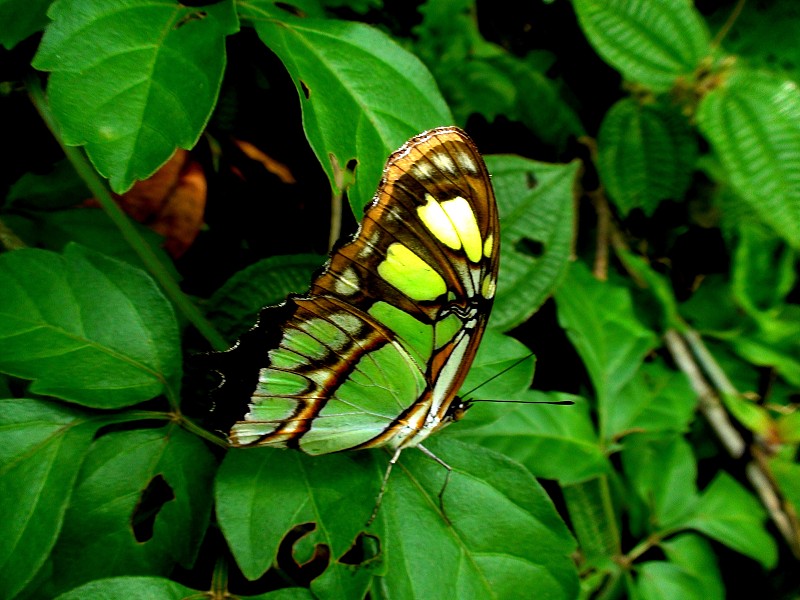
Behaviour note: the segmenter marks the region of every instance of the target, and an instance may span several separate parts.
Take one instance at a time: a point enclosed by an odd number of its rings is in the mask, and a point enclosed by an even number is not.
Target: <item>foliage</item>
[[[800,15],[786,3],[714,1],[697,8],[688,0],[561,0],[505,10],[467,0],[431,0],[395,7],[365,0],[154,3],[143,0],[7,1],[0,4],[5,131],[19,131],[3,174],[0,210],[0,453],[0,595],[7,598],[185,598],[206,592],[256,598],[620,597],[712,599],[746,594],[736,583],[745,577],[766,596],[790,596],[798,581],[800,318],[797,253],[800,249],[800,105],[795,46],[772,39],[796,40]],[[479,403],[429,444],[453,469],[451,476],[421,453],[406,451],[393,470],[377,519],[366,527],[389,457],[378,450],[313,457],[290,451],[225,449],[207,394],[217,384],[202,353],[226,348],[254,323],[259,307],[303,290],[322,257],[329,209],[335,239],[347,197],[356,219],[375,191],[386,156],[415,133],[452,122],[466,128],[486,154],[501,214],[502,250],[497,300],[484,342],[463,389],[479,398],[519,403]]]

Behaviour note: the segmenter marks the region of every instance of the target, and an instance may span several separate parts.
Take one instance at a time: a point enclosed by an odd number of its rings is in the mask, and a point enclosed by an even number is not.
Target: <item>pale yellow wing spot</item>
[[[484,242],[483,250],[483,254],[486,258],[490,258],[492,254],[493,248],[493,234],[490,233]]]
[[[470,261],[476,264],[481,259],[483,248],[483,244],[478,224],[474,213],[467,200],[461,197],[457,197],[441,203],[441,207],[447,215],[457,233],[459,238]]]
[[[481,295],[486,299],[490,300],[494,297],[496,290],[496,282],[493,274],[489,273],[484,278],[481,285]]]
[[[420,218],[433,235],[443,244],[452,249],[457,250],[461,248],[461,240],[451,220],[440,204],[427,192],[425,196],[427,204],[417,207],[418,214]]]
[[[419,301],[436,299],[447,291],[444,279],[427,263],[412,251],[401,243],[395,242],[387,248],[386,259],[378,265],[378,273],[387,282],[411,298]]]

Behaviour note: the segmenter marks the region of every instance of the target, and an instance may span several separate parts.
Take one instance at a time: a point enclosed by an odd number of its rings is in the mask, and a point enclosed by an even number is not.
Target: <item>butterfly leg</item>
[[[383,479],[379,493],[377,497],[375,506],[371,515],[366,523],[365,527],[369,527],[376,517],[382,501],[388,482],[389,477],[393,467],[397,461],[404,447],[398,447],[395,451],[390,460]]]
[[[449,483],[451,475],[453,470],[451,466],[420,444],[416,447],[421,450],[424,454],[445,468],[447,472],[443,485],[438,495],[439,505],[442,515],[449,525],[451,524],[444,507],[443,498],[444,493]]]

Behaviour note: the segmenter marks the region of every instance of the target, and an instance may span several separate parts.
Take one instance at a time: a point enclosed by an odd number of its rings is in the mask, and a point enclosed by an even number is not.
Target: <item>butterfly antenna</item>
[[[511,365],[495,374],[476,386],[461,395],[463,397],[468,397],[481,387],[482,387],[495,379],[515,368],[519,365],[533,356],[534,356],[534,352],[530,352],[527,355],[517,360]]]

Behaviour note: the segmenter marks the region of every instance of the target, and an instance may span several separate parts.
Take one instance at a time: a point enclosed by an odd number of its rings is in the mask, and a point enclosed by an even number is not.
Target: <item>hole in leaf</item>
[[[310,89],[307,85],[303,80],[300,80],[300,83],[302,91],[306,99],[310,99]]]
[[[351,172],[355,172],[356,168],[358,164],[358,160],[354,158],[353,158],[348,161],[346,165],[346,169]]]
[[[279,547],[277,559],[278,568],[293,580],[301,585],[307,585],[326,570],[330,562],[330,548],[324,544],[314,544],[311,556],[302,562],[297,560],[297,555],[302,554],[304,549],[300,547],[302,539],[316,528],[315,523],[306,523],[294,527],[285,535]]]
[[[342,555],[338,562],[343,564],[356,566],[360,565],[364,565],[376,559],[380,556],[380,539],[373,535],[361,532],[358,536],[351,547]]]
[[[535,258],[541,257],[544,252],[544,245],[540,242],[526,237],[517,241],[514,248],[516,252]]]
[[[174,491],[160,473],[152,479],[141,495],[138,504],[134,510],[131,520],[135,537],[138,542],[146,542],[152,538],[155,520],[159,512],[167,502],[175,499]]]
[[[532,189],[538,185],[538,180],[533,172],[528,171],[526,174],[526,184],[528,189]]]
[[[307,17],[306,13],[301,9],[291,4],[283,2],[275,2],[274,6],[288,13],[298,17]]]

